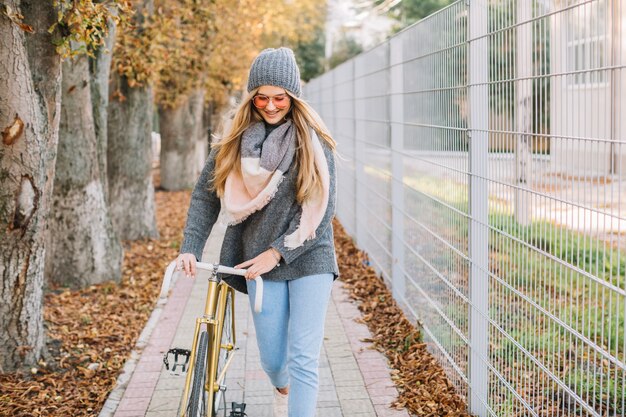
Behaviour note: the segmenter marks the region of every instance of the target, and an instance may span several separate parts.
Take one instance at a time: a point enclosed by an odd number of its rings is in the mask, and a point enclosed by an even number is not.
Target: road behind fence
[[[304,94],[327,122],[344,159],[340,162],[338,218],[370,257],[409,317],[420,324],[432,352],[438,358],[458,392],[467,397],[472,412],[480,416],[624,416],[626,412],[626,175],[626,4],[619,0],[461,0],[307,84]]]

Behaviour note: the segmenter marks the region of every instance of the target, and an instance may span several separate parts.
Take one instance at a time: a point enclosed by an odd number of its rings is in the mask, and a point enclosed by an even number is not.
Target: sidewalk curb
[[[135,370],[142,353],[149,341],[153,331],[159,322],[159,319],[171,295],[173,289],[177,281],[177,274],[174,274],[166,295],[159,298],[134,347],[119,374],[115,386],[108,396],[98,416],[99,417],[113,417],[125,392]]]

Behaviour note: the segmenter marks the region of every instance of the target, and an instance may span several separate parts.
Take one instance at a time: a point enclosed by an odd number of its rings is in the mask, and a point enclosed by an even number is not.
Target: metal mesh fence
[[[304,97],[320,112],[339,144],[338,217],[383,277],[409,317],[422,325],[424,338],[460,394],[466,396],[471,411],[478,415],[517,416],[624,416],[626,412],[626,199],[626,105],[626,2],[619,0],[474,0],[457,2],[307,84]]]

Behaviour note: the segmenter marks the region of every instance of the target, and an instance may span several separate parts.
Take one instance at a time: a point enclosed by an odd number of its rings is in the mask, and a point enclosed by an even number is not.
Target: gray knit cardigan
[[[315,238],[304,242],[303,246],[293,249],[287,249],[284,245],[284,238],[293,232],[299,223],[301,209],[296,200],[296,188],[297,170],[292,163],[272,200],[264,208],[248,217],[245,221],[236,225],[227,227],[220,255],[220,265],[233,266],[258,255],[273,246],[282,255],[281,264],[262,276],[264,279],[273,281],[290,280],[306,276],[325,273],[332,273],[336,279],[339,275],[334,244],[332,222],[335,213],[336,197],[336,173],[334,152],[321,140],[328,163],[330,177],[329,202],[325,215],[317,229]],[[221,208],[220,200],[215,192],[210,190],[215,164],[216,150],[213,148],[193,191],[184,232],[184,238],[180,252],[194,254],[196,259],[200,260],[204,246]],[[242,292],[247,293],[245,281],[242,277],[227,276],[223,278],[232,286]]]

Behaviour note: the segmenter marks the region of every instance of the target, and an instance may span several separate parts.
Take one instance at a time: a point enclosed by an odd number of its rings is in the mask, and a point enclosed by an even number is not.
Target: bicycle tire
[[[211,339],[207,331],[201,331],[197,346],[194,368],[194,372],[191,393],[187,403],[188,417],[204,417],[206,408],[206,393],[204,388],[206,379],[206,367],[207,363],[206,359],[208,348],[208,341]]]
[[[220,341],[219,353],[215,379],[219,377],[226,363],[233,353],[233,350],[223,348],[223,346],[233,345],[232,323],[233,319],[232,310],[232,291],[228,290],[226,293],[226,300],[224,312],[224,316],[216,318],[223,324],[222,329],[222,333],[219,339]],[[212,403],[211,417],[217,417],[224,392],[221,390],[215,393]],[[224,379],[221,381],[221,385],[225,385],[226,375],[224,375]]]

